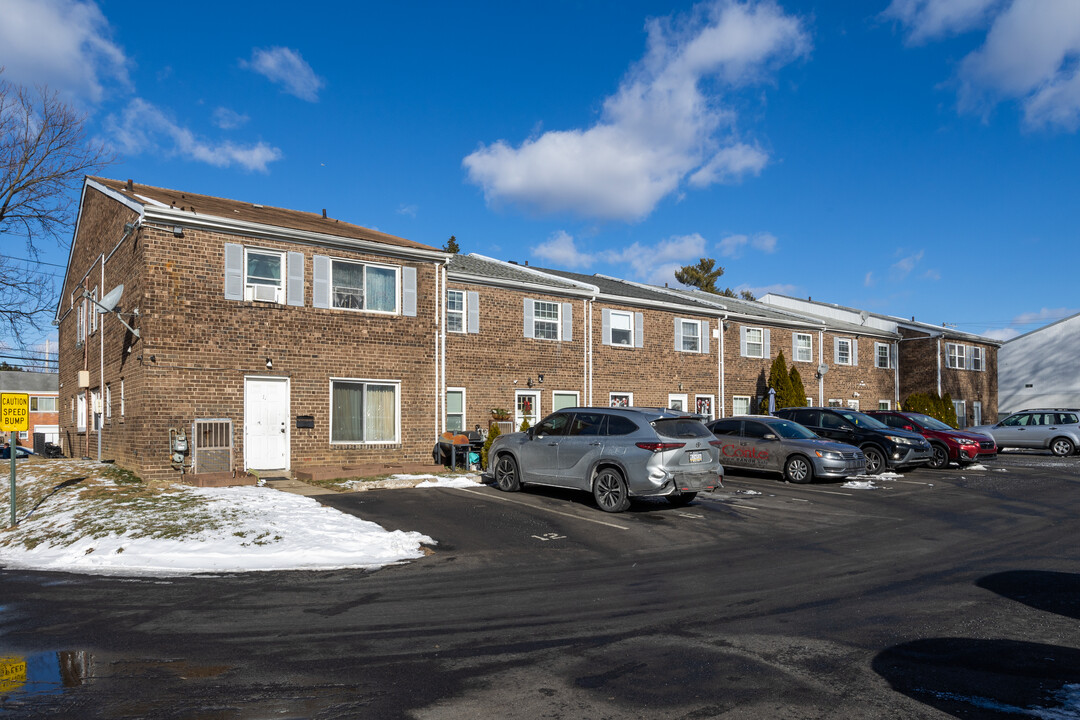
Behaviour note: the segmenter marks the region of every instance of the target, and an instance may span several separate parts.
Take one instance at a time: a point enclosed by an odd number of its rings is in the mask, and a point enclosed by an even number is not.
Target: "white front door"
[[[245,469],[268,470],[289,468],[289,415],[290,411],[289,382],[287,378],[249,377],[245,379],[245,396],[244,445]]]
[[[535,424],[541,419],[540,412],[540,395],[539,391],[524,391],[520,390],[515,392],[515,432],[520,429],[523,420],[528,420],[530,427]]]

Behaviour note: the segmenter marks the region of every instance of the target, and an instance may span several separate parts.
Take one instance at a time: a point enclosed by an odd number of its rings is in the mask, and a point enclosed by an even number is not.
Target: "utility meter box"
[[[90,375],[88,370],[79,370],[78,373],[78,388],[88,388],[90,385]]]

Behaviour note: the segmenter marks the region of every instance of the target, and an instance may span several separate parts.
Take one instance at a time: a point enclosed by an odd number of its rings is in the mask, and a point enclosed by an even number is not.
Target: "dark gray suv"
[[[592,492],[598,506],[606,512],[619,512],[628,509],[632,496],[662,496],[675,506],[688,505],[700,491],[711,491],[722,484],[723,469],[719,459],[719,442],[695,414],[659,408],[625,408],[575,407],[555,412],[527,431],[498,436],[488,451],[488,471],[502,491],[517,491],[525,484],[548,485]]]

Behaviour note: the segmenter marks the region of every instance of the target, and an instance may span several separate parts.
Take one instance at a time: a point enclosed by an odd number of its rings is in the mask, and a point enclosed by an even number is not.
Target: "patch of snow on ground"
[[[761,495],[762,493],[758,491],[754,490],[745,489],[735,490],[735,494],[756,495]]]
[[[480,476],[470,474],[470,475],[451,477],[443,477],[427,476],[431,478],[419,483],[414,487],[421,488],[429,488],[433,487],[444,488],[474,488],[483,484]]]
[[[842,485],[843,488],[866,490],[876,490],[880,488],[874,484],[873,480],[866,480],[857,479],[853,480],[850,480]]]
[[[988,471],[988,468],[980,464],[974,464],[965,466],[965,470],[982,471]]]
[[[177,537],[155,537],[153,532],[136,533],[130,528],[154,527],[153,520],[161,506],[152,499],[123,505],[101,500],[86,501],[76,487],[49,496],[6,537],[0,537],[0,565],[45,570],[100,574],[161,575],[281,570],[374,569],[424,556],[422,545],[436,545],[433,539],[417,532],[388,531],[376,524],[323,505],[310,498],[258,486],[211,488],[176,486],[168,496],[184,502],[184,507],[170,506],[181,522],[191,517],[192,533]],[[66,529],[83,527],[86,513],[95,509],[110,513],[107,528],[72,539]],[[101,472],[95,463],[72,469],[82,474]],[[30,549],[20,539],[32,537],[45,539]],[[103,478],[95,480],[98,487],[108,483]]]

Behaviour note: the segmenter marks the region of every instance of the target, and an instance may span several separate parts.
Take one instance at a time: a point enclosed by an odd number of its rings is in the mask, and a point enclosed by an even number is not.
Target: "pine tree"
[[[488,463],[488,454],[491,446],[494,441],[501,433],[501,432],[497,423],[492,423],[489,429],[488,435],[482,448],[481,455],[481,467],[486,470]]]
[[[776,391],[775,400],[777,408],[790,406],[792,394],[791,381],[784,354],[781,349],[774,359],[768,377],[768,386]],[[767,400],[763,402],[766,412],[768,407]]]
[[[452,235],[444,245],[442,249],[446,252],[456,254],[460,252],[459,246],[456,240],[456,236]]]
[[[804,406],[806,402],[807,394],[800,374],[794,364],[791,367],[789,375],[792,395],[790,406],[795,407],[800,407]]]

